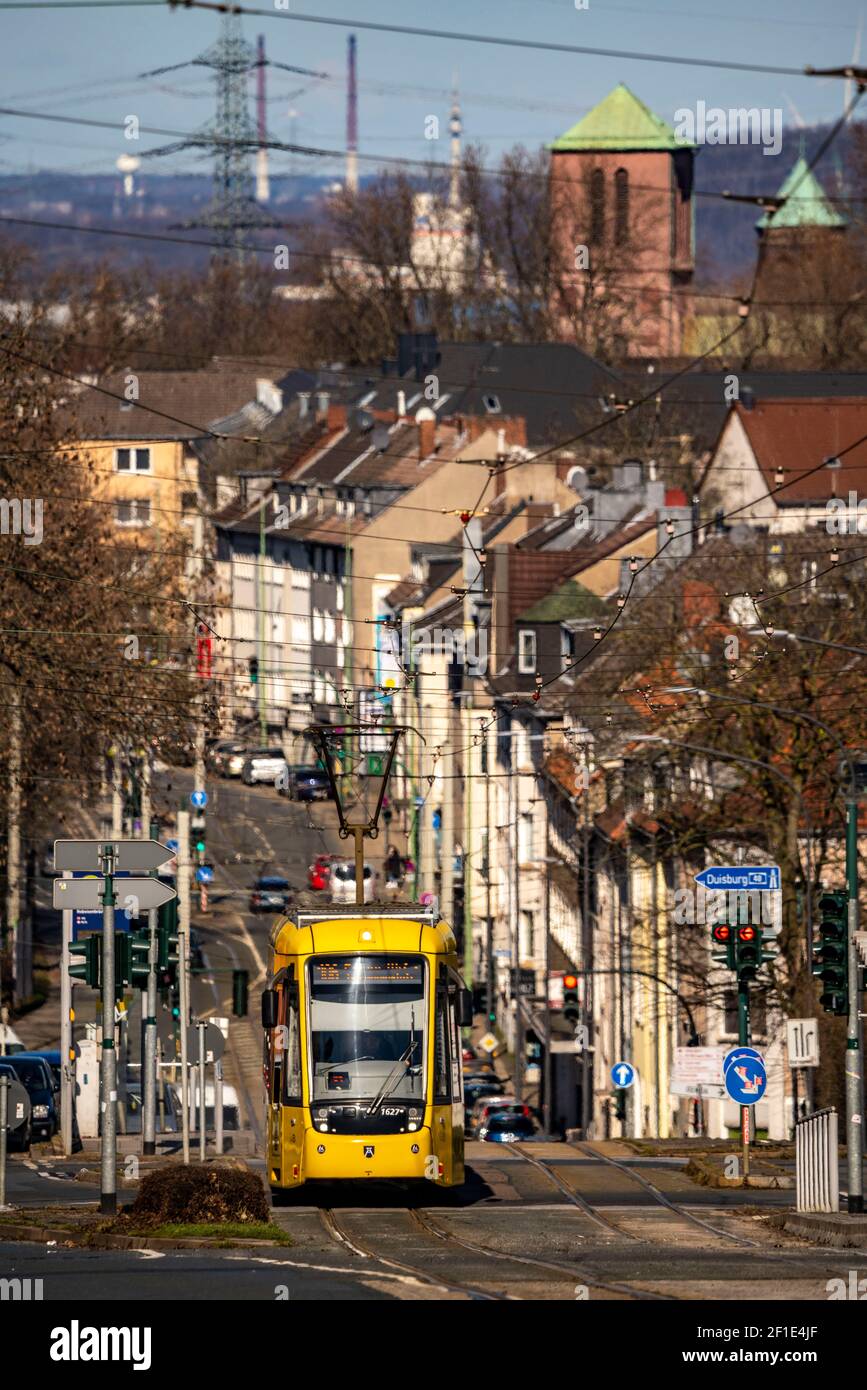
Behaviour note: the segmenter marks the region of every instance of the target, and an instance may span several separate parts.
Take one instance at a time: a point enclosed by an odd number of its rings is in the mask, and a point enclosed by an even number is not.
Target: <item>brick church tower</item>
[[[551,146],[550,190],[556,240],[561,250],[561,281],[566,288],[559,305],[563,338],[584,340],[584,346],[629,355],[673,357],[680,353],[686,302],[680,292],[691,283],[694,269],[694,219],[692,198],[694,147],[677,139],[674,132],[622,83]]]

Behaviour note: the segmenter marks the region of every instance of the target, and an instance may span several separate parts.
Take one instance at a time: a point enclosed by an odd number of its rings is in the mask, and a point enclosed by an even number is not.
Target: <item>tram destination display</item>
[[[330,961],[314,960],[311,965],[313,985],[351,984],[355,989],[367,985],[396,984],[422,986],[424,965],[422,960],[406,960],[398,959],[355,956]]]

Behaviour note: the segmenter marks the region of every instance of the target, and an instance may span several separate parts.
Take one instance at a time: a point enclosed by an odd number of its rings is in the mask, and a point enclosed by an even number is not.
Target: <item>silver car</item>
[[[243,766],[242,781],[249,786],[259,783],[277,784],[279,778],[285,781],[288,777],[288,763],[281,749],[277,748],[250,750]]]

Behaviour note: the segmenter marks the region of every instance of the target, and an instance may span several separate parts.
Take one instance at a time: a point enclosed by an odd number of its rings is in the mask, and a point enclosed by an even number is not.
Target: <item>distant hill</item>
[[[0,217],[103,228],[120,235],[99,235],[0,223],[0,233],[25,242],[38,253],[41,271],[69,265],[70,260],[91,263],[107,258],[125,267],[147,264],[164,271],[202,267],[208,255],[173,242],[126,236],[123,232],[212,239],[207,230],[185,232],[181,229],[200,214],[212,196],[210,175],[166,175],[143,170],[140,196],[124,199],[118,175],[85,175],[50,171],[0,176]],[[776,194],[803,147],[808,159],[828,133],[828,125],[799,130],[787,125],[780,154],[767,156],[760,145],[704,145],[697,153],[694,184],[699,192]],[[746,276],[755,261],[757,208],[725,201],[717,197],[696,197],[697,281],[717,284]],[[333,178],[300,175],[272,177],[270,210],[283,226],[282,235],[291,248],[297,229],[320,217],[323,194],[334,182]],[[817,174],[832,201],[853,193],[853,133],[844,128],[818,165]],[[261,245],[273,248],[275,232],[262,234]],[[858,216],[866,210],[863,204],[856,207]]]

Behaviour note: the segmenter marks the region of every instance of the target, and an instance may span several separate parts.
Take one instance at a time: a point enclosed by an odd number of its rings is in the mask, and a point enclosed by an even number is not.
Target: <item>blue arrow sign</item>
[[[763,1062],[763,1057],[761,1053],[755,1049],[745,1046],[739,1046],[729,1051],[725,1056],[723,1060],[723,1073],[725,1074],[734,1061],[739,1058],[744,1059],[756,1059]]]
[[[171,838],[166,841],[166,848],[172,851],[173,854],[177,854],[179,847],[179,841],[175,838]]]
[[[207,866],[203,866],[196,869],[196,878],[197,882],[205,884],[212,882],[214,877],[214,870]]]
[[[204,809],[208,801],[208,797],[206,791],[202,790],[194,790],[190,795],[190,802],[195,809]]]
[[[621,1061],[613,1065],[610,1074],[615,1087],[623,1089],[631,1087],[635,1080],[635,1070],[633,1066],[626,1062]]]
[[[760,891],[780,890],[781,884],[780,868],[775,865],[759,866],[739,865],[717,866],[709,867],[694,875],[695,881],[707,888],[715,890]]]
[[[761,1100],[765,1092],[767,1084],[767,1075],[764,1063],[760,1058],[746,1057],[733,1062],[725,1074],[725,1082],[726,1090],[731,1099],[742,1105],[752,1105]]]

